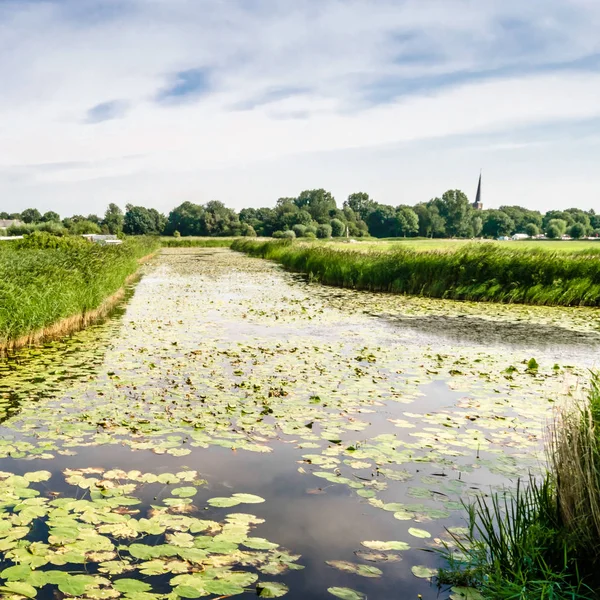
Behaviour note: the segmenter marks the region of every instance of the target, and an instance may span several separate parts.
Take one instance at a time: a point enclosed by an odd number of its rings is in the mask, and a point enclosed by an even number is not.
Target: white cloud
[[[411,176],[410,188],[414,203],[458,184],[470,167],[475,178],[483,148],[495,158],[490,168],[505,178],[513,177],[506,144],[526,154],[533,168],[538,147],[520,133],[517,140],[503,140],[498,148],[484,136],[545,124],[600,117],[600,72],[558,68],[549,64],[574,61],[599,51],[600,6],[583,0],[540,2],[443,0],[430,2],[360,1],[239,2],[216,3],[193,0],[150,0],[115,3],[116,12],[93,20],[69,1],[61,3],[12,3],[0,8],[0,185],[1,209],[16,210],[31,204],[67,212],[78,202],[77,212],[100,211],[110,201],[148,202],[166,211],[178,200],[220,197],[240,209],[245,203],[262,204],[329,181],[339,197],[357,187],[369,191],[373,184],[383,201],[395,202],[408,184],[401,168],[382,168],[377,148],[413,148],[412,173],[423,172],[422,186]],[[155,96],[176,71],[208,68],[211,92],[190,102],[160,105]],[[478,134],[478,148],[460,151],[464,165],[455,164],[455,179],[445,166],[431,167],[436,144],[446,156],[450,151],[438,138]],[[531,206],[565,202],[561,181],[571,181],[578,170],[571,165],[569,173],[550,168],[550,185],[532,189],[525,202]],[[99,105],[129,107],[116,119],[86,124],[87,111]],[[306,88],[304,92],[244,110],[232,108],[285,88]],[[364,98],[365,87],[376,83],[389,85],[400,96],[374,104]],[[363,157],[357,170],[350,174],[347,170],[348,150]],[[597,148],[570,142],[567,146],[574,154],[597,152]],[[495,71],[495,77],[468,77],[467,72]],[[505,194],[488,185],[491,203]],[[415,147],[424,140],[430,140],[426,154]],[[588,181],[588,196],[597,181]]]

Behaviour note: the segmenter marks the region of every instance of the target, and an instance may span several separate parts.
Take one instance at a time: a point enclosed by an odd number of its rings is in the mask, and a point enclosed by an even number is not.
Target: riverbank
[[[126,286],[134,281],[140,264],[151,257],[159,248],[159,240],[148,238],[128,239],[124,244],[117,246],[98,246],[81,239],[63,239],[40,236],[2,249],[0,255],[0,353],[52,338],[69,334],[109,314],[124,297]]]
[[[364,290],[463,300],[562,306],[600,306],[600,258],[594,255],[558,253],[544,250],[520,251],[489,244],[471,244],[459,247],[455,252],[424,251],[402,248],[387,252],[343,250],[283,241],[235,240],[231,248],[249,255],[276,261],[289,270],[306,274],[313,280],[328,285]]]

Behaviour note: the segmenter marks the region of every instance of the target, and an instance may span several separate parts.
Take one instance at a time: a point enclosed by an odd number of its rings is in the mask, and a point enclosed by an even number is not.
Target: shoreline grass
[[[109,313],[124,295],[124,285],[131,281],[143,259],[157,251],[159,246],[158,240],[150,238],[129,238],[120,246],[99,246],[78,238],[69,239],[37,234],[0,249],[0,351],[4,351],[53,337],[70,333]]]
[[[490,600],[597,599],[600,595],[600,377],[594,373],[587,401],[569,406],[558,413],[552,426],[548,448],[549,470],[540,481],[532,477],[526,487],[519,483],[515,494],[495,493],[488,500],[479,497],[473,504],[466,505],[469,526],[466,533],[452,534],[452,541],[441,553],[448,563],[448,568],[441,568],[438,574],[438,583],[471,587],[479,591],[482,597]]]
[[[575,253],[560,253],[534,249],[526,252],[489,244],[478,243],[462,245],[453,252],[443,251],[426,251],[403,248],[385,252],[365,252],[330,248],[325,245],[314,245],[280,241],[235,240],[231,249],[280,263],[288,270],[307,274],[311,279],[327,285],[364,290],[460,300],[567,306],[600,306],[600,256]]]

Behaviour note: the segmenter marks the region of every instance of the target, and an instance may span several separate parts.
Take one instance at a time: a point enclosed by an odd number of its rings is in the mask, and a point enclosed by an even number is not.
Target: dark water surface
[[[542,467],[544,431],[553,407],[569,396],[585,394],[588,369],[598,364],[598,317],[595,312],[487,306],[483,315],[471,306],[427,300],[423,302],[315,286],[268,263],[223,250],[166,250],[147,271],[127,305],[110,319],[64,340],[20,352],[0,362],[0,568],[32,563],[32,556],[42,555],[33,571],[62,571],[90,576],[83,591],[39,580],[26,571],[0,571],[5,594],[27,592],[43,599],[73,595],[91,598],[229,597],[237,590],[205,591],[175,577],[185,574],[221,584],[248,572],[241,597],[257,597],[255,580],[286,584],[288,598],[334,598],[327,588],[349,588],[373,600],[393,598],[448,598],[449,591],[413,573],[413,567],[441,565],[433,549],[449,538],[444,528],[465,525],[461,501],[503,486],[514,487],[518,478]],[[130,544],[184,549],[179,557],[161,556],[152,565],[128,552]],[[144,518],[164,530],[150,533],[133,525],[121,531],[112,524]],[[249,493],[248,502],[222,507],[208,500],[233,497]],[[186,518],[215,522],[215,530],[192,531]],[[247,533],[241,532],[239,512],[255,517]],[[360,565],[380,569],[356,574],[339,569]],[[127,588],[119,579],[147,582],[145,589]],[[204,558],[184,556],[189,547],[208,550]],[[250,549],[258,537],[280,546]],[[406,542],[407,549],[386,549],[382,542]],[[149,477],[175,473],[176,481],[158,482]],[[72,523],[91,532],[78,542]],[[10,541],[17,527],[29,527],[28,534]],[[73,497],[97,506],[60,504]],[[533,356],[540,366],[531,372],[525,364]],[[63,553],[74,561],[61,565],[55,555]],[[236,532],[223,529],[229,514]],[[171,573],[141,573],[162,566]]]

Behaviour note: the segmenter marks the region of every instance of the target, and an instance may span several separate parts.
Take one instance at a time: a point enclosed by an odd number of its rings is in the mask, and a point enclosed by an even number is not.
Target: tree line
[[[478,237],[497,238],[521,233],[534,237],[542,234],[555,240],[565,235],[578,239],[589,236],[600,236],[600,216],[592,210],[586,211],[576,208],[543,213],[518,206],[502,206],[498,209],[476,210],[461,190],[448,190],[441,196],[413,206],[403,205],[394,206],[379,203],[363,192],[350,194],[340,208],[331,193],[323,189],[302,191],[297,197],[279,198],[274,207],[245,208],[237,212],[216,199],[203,205],[185,202],[175,208],[166,216],[155,209],[128,204],[124,211],[114,203],[110,203],[104,215],[76,215],[62,219],[54,210],[43,214],[33,207],[18,213],[0,212],[0,219],[18,219],[24,224],[8,227],[8,235],[16,235],[42,229],[58,235],[94,233],[141,235],[208,236],[247,236],[327,238],[348,236],[355,237],[373,236],[380,238],[394,237],[471,238]]]

